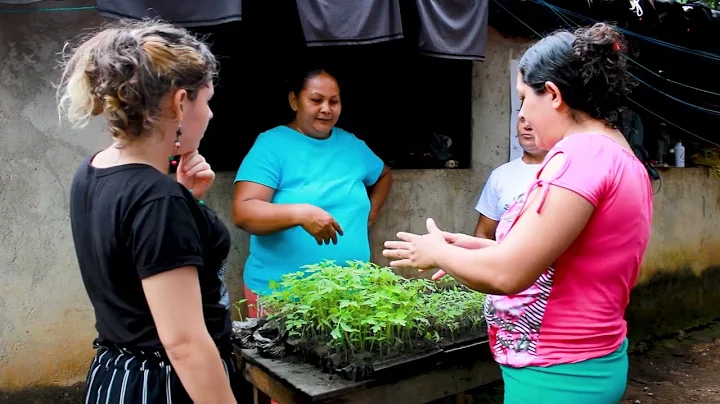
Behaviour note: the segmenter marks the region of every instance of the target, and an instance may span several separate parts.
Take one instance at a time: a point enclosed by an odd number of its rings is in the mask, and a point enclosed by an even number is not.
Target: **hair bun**
[[[523,55],[518,64],[518,68],[525,83],[538,93],[544,92],[547,81],[556,84],[563,96],[564,102],[572,109],[588,114],[591,118],[601,120],[615,128],[620,127],[620,115],[626,104],[627,98],[636,84],[627,69],[627,58],[622,54],[625,45],[623,35],[610,24],[598,23],[591,26],[580,28],[573,32],[559,31],[547,36],[536,43]]]
[[[624,36],[615,28],[609,24],[601,23],[597,23],[591,26],[579,28],[575,31],[576,43],[576,48],[586,52],[589,51],[605,51],[616,52],[625,48],[625,43]]]

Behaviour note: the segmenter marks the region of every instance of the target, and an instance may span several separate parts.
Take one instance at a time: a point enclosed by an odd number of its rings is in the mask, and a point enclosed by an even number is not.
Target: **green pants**
[[[625,339],[618,350],[606,356],[572,364],[564,364],[545,367],[534,367],[516,368],[501,366],[502,373],[505,386],[504,404],[569,404],[573,403],[590,404],[616,404],[620,402],[626,389],[629,365],[627,351],[629,340]]]

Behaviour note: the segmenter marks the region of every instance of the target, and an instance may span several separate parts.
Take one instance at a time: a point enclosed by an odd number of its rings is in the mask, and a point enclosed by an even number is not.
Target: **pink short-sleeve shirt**
[[[507,296],[488,296],[485,309],[492,351],[498,363],[514,367],[537,366],[572,363],[607,355],[618,348],[626,336],[627,328],[624,316],[631,289],[637,280],[642,259],[649,241],[652,217],[652,189],[646,169],[634,155],[603,134],[574,134],[558,142],[548,154],[539,171],[543,170],[550,159],[561,152],[567,158],[562,168],[549,180],[535,180],[524,195],[538,188],[542,198],[538,210],[540,214],[550,185],[561,187],[579,194],[594,205],[594,212],[578,238],[532,286],[519,294]],[[501,218],[495,237],[500,243],[512,228],[524,206],[526,198],[521,198]]]

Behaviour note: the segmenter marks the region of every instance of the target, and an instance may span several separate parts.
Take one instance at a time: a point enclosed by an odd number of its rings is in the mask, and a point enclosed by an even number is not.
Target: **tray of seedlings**
[[[448,276],[448,280],[438,283],[425,279],[408,279],[394,273],[391,269],[364,262],[349,262],[345,265],[338,265],[330,261],[304,267],[301,271],[284,276],[280,282],[271,285],[271,293],[260,298],[258,303],[268,315],[263,319],[248,319],[234,324],[236,344],[244,348],[256,348],[261,355],[278,359],[293,356],[295,360],[312,363],[323,371],[354,381],[386,377],[418,371],[441,362],[461,360],[487,344],[487,335],[483,314],[485,296],[458,283]]]

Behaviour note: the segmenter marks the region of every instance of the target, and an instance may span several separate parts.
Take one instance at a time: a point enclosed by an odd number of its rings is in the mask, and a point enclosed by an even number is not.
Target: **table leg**
[[[256,387],[253,387],[253,394],[254,404],[270,404],[271,402],[270,397]]]

